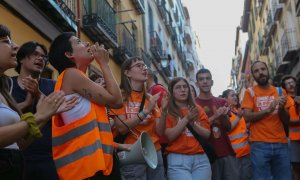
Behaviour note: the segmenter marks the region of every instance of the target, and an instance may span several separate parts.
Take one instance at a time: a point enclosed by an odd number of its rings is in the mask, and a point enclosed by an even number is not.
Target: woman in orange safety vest
[[[226,99],[228,104],[231,108],[231,114],[230,118],[231,124],[231,131],[228,133],[231,144],[236,154],[238,164],[239,168],[239,173],[240,179],[247,180],[251,180],[252,178],[252,173],[250,157],[250,145],[248,140],[248,136],[246,123],[243,117],[242,118],[243,112],[243,111],[239,109],[239,99],[237,95],[234,91],[235,90],[227,89],[229,90],[225,90],[222,94],[222,97]]]
[[[105,105],[115,108],[120,108],[122,105],[122,98],[120,90],[108,64],[109,60],[109,53],[105,50],[103,45],[95,44],[90,46],[89,42],[83,42],[71,32],[66,32],[55,38],[51,45],[49,53],[49,58],[51,65],[57,69],[60,73],[55,86],[55,90],[63,90],[66,94],[65,98],[67,99],[78,96],[78,104],[70,110],[55,116],[53,119],[52,136],[53,156],[57,170],[60,179],[82,179],[91,178],[108,179],[112,171],[113,163],[113,138],[110,125],[106,113]],[[85,73],[93,60],[95,60],[97,65],[101,68],[106,84],[106,88],[99,85],[88,78]]]

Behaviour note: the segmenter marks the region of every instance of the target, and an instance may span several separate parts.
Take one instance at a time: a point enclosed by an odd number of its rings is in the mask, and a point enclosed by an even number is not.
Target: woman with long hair
[[[234,90],[228,89],[224,91],[223,90],[222,97],[226,99],[228,105],[231,109],[231,114],[230,118],[231,126],[231,130],[228,134],[232,147],[234,150],[236,154],[238,167],[239,177],[240,180],[248,180],[252,179],[252,171],[250,157],[250,145],[248,139],[247,126],[245,121],[243,117],[243,110],[240,109],[239,99],[237,94],[236,94]]]
[[[125,141],[126,144],[134,144],[137,140],[143,131],[149,134],[155,146],[157,152],[158,164],[156,169],[152,169],[145,164],[135,164],[125,165],[121,167],[121,174],[125,179],[129,179],[156,180],[161,180],[164,176],[164,170],[158,135],[156,130],[160,116],[160,112],[156,104],[156,103],[159,98],[160,92],[152,96],[146,93],[145,84],[147,80],[147,67],[142,59],[138,57],[133,57],[122,63],[121,70],[121,82],[120,87],[122,91],[123,99],[123,108],[111,110],[111,115],[115,115],[115,124],[119,133],[126,136]]]
[[[181,77],[177,77],[170,81],[168,88],[170,94],[169,100],[163,99],[162,106],[162,117],[166,118],[165,136],[167,137],[169,143],[166,149],[168,153],[168,179],[173,180],[182,179],[191,180],[200,179],[211,180],[211,168],[209,160],[198,140],[195,138],[193,133],[196,133],[204,139],[208,139],[210,135],[210,128],[207,116],[202,108],[195,103],[191,93],[191,88],[187,80]]]
[[[55,86],[55,90],[64,90],[67,99],[78,96],[78,103],[73,109],[57,115],[53,118],[52,133],[53,146],[52,147],[54,159],[59,177],[63,179],[84,179],[89,178],[114,179],[112,172],[113,168],[113,149],[117,145],[113,143],[113,138],[110,125],[108,119],[105,106],[116,108],[122,107],[122,99],[120,90],[109,66],[109,53],[103,46],[96,43],[92,46],[87,42],[82,41],[72,32],[65,32],[55,38],[50,47],[49,56],[49,60],[52,66],[56,68],[60,73]],[[104,80],[106,84],[105,88],[89,79],[86,73],[88,67],[94,59],[102,71]]]
[[[48,97],[41,96],[37,105],[37,110],[35,114],[30,113],[22,114],[9,92],[8,83],[8,77],[3,73],[8,69],[17,67],[16,53],[17,54],[18,47],[11,39],[10,30],[5,26],[0,24],[0,49],[1,53],[0,58],[0,115],[1,113],[0,122],[0,179],[22,179],[23,162],[21,153],[19,150],[25,142],[25,144],[33,138],[38,138],[42,136],[40,129],[45,125],[50,118],[58,109],[64,101],[64,92],[51,93]]]

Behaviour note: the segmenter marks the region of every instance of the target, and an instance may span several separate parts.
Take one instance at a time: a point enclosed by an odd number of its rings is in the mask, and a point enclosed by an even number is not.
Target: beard
[[[258,85],[263,86],[267,85],[269,82],[269,78],[270,80],[269,75],[262,75],[258,77],[259,78],[254,77],[255,82],[256,81]]]

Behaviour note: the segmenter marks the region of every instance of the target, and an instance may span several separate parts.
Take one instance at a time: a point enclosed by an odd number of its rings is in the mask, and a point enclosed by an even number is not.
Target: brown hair
[[[188,88],[188,94],[187,105],[191,107],[192,107],[196,106],[192,96],[191,93],[191,89],[190,85],[186,79],[182,77],[177,77],[173,79],[169,82],[168,88],[170,95],[170,99],[168,107],[168,110],[169,114],[173,116],[175,120],[182,116],[181,115],[179,110],[180,110],[178,106],[176,105],[174,95],[173,88],[179,81],[183,81],[187,84]]]

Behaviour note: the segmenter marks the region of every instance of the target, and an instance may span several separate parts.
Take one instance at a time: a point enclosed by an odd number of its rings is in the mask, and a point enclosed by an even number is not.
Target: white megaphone
[[[151,138],[146,132],[142,132],[139,138],[131,147],[130,151],[124,151],[118,152],[119,161],[121,166],[123,165],[130,164],[142,164],[146,163],[150,168],[155,169],[157,166],[158,162],[156,150]]]

